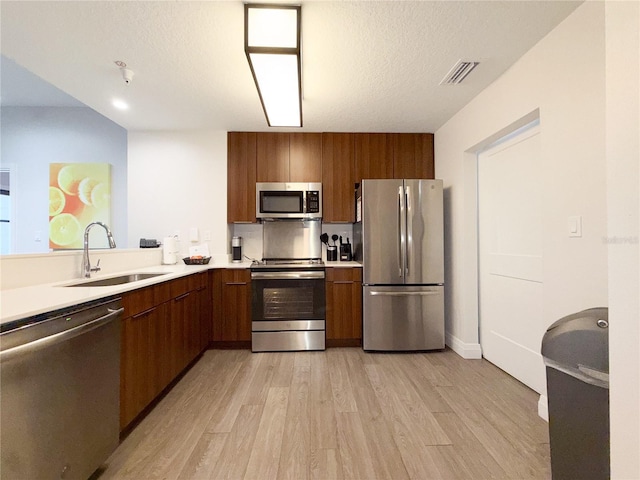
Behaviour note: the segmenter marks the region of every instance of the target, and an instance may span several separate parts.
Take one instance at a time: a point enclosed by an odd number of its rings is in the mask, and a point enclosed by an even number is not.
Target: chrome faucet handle
[[[95,267],[90,268],[90,271],[93,272],[97,272],[101,270],[100,266],[99,268],[100,263],[100,259],[98,259],[98,260]]]

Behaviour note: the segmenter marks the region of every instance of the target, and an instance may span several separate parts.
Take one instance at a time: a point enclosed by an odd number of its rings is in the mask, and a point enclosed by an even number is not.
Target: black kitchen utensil
[[[333,243],[334,247],[336,245],[335,241],[339,239],[338,235],[334,234],[333,234],[331,238],[332,238]]]
[[[342,236],[339,236],[339,242],[341,246],[343,243]]]
[[[322,233],[320,237],[321,242],[328,246],[328,243],[329,237],[327,233]]]

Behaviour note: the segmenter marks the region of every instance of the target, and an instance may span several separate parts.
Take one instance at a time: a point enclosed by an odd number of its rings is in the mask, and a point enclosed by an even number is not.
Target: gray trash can
[[[608,325],[608,308],[592,308],[565,317],[552,324],[544,335],[542,343],[542,353],[546,367],[552,476],[554,480],[579,479],[610,479],[609,400]]]

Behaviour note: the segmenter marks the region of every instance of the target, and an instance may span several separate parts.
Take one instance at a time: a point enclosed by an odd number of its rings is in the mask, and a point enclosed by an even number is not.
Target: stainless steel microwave
[[[256,186],[256,218],[289,218],[318,219],[322,218],[322,183],[295,183],[273,182],[258,182]]]

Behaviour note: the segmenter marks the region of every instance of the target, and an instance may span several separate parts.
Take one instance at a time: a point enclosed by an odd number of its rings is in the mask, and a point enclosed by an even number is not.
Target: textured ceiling
[[[243,3],[235,1],[156,1],[10,2],[0,2],[2,54],[129,130],[189,129],[268,130],[243,49]],[[303,131],[434,131],[500,75],[581,3],[554,1],[302,1],[302,25]],[[459,86],[442,86],[438,84],[458,59],[480,61],[480,65]],[[125,86],[114,60],[122,60],[136,73],[130,86]],[[132,106],[128,112],[117,111],[110,105],[113,97],[125,98]]]

